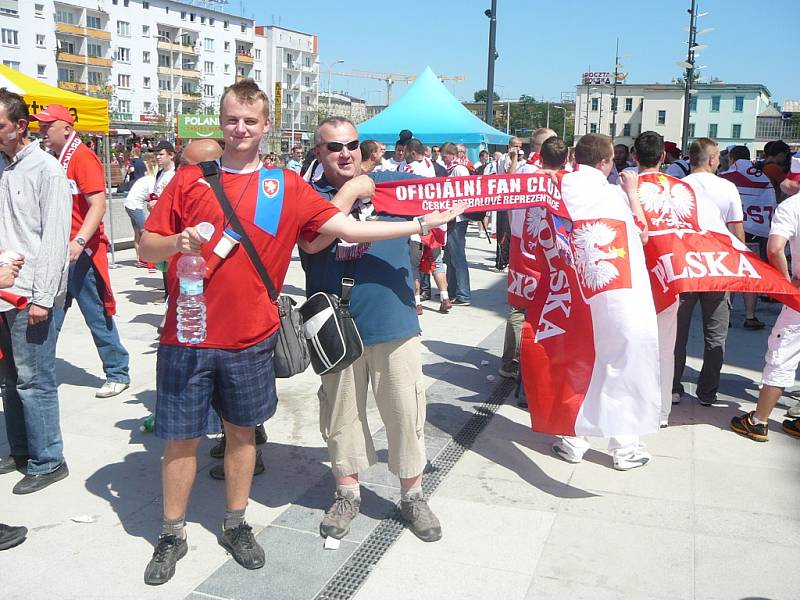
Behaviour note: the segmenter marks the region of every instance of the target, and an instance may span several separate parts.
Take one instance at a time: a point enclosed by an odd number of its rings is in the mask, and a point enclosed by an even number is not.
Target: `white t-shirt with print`
[[[791,269],[793,278],[800,278],[800,193],[788,198],[779,204],[773,216],[770,232],[770,235],[777,235],[785,238],[789,240],[790,249],[792,257],[799,257],[792,261]]]
[[[728,229],[724,225],[743,222],[743,210],[740,196],[734,184],[714,174],[706,172],[698,172],[686,176],[682,180],[691,186],[695,193],[698,203],[698,218],[700,227],[705,230],[727,233]],[[717,211],[709,210],[712,206],[716,207]],[[723,227],[721,230],[719,219],[722,220]]]

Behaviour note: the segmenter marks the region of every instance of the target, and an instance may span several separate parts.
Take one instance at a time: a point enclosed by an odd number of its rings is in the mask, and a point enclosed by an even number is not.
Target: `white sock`
[[[750,422],[755,425],[764,425],[768,423],[767,421],[763,421],[759,419],[758,418],[755,413],[754,411],[750,416]]]
[[[417,305],[421,304],[421,295],[415,295],[415,304]]]
[[[347,485],[337,484],[337,491],[343,496],[352,496],[356,498],[356,499],[360,498],[360,487],[358,483],[351,485]]]
[[[422,497],[423,495],[421,484],[406,490],[401,490],[401,500],[407,501],[415,497]]]
[[[447,290],[443,290],[439,292],[440,298],[440,299],[442,302],[446,300],[449,300],[449,294]]]

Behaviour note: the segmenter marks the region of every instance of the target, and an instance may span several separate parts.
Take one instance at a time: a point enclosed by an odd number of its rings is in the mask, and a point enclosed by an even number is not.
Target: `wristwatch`
[[[420,225],[421,235],[428,235],[430,232],[430,228],[426,221],[425,216],[418,216],[413,219]]]
[[[79,236],[74,237],[74,241],[83,247],[86,245],[86,241],[83,237]]]

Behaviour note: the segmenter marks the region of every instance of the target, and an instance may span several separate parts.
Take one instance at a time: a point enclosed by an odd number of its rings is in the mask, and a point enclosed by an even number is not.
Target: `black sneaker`
[[[760,330],[765,327],[765,323],[761,321],[758,318],[754,317],[752,318],[748,318],[744,320],[743,325],[744,328],[750,330]]]
[[[30,494],[41,490],[56,482],[66,478],[69,474],[67,463],[63,462],[59,467],[49,473],[39,474],[28,474],[13,487],[12,493],[18,495]]]
[[[257,476],[265,472],[265,466],[263,462],[262,452],[261,449],[257,449],[253,477]],[[216,465],[210,469],[209,473],[212,478],[219,480],[224,480],[225,478],[224,463]]]
[[[15,471],[24,472],[27,464],[28,458],[27,456],[16,456],[12,455],[5,458],[0,459],[0,474],[4,474],[11,473]]]
[[[224,457],[226,446],[226,442],[225,433],[220,433],[217,438],[217,443],[210,449],[209,453],[212,458],[220,459]]]
[[[756,413],[753,411],[746,414],[733,417],[730,424],[731,430],[738,434],[758,442],[768,442],[768,424],[754,424],[749,418]]]
[[[186,539],[180,539],[173,535],[162,534],[158,539],[153,555],[145,570],[144,577],[144,582],[148,585],[160,585],[165,583],[173,577],[175,572],[176,563],[187,554],[188,546]]]
[[[252,527],[246,523],[243,523],[235,528],[224,530],[222,534],[218,537],[219,544],[229,552],[236,562],[245,568],[251,570],[258,569],[264,566],[265,562],[265,554],[263,549],[255,539],[252,531]]]
[[[255,441],[256,445],[262,445],[266,443],[268,439],[263,423],[256,426],[255,431]]]
[[[20,544],[25,540],[28,530],[24,527],[17,527],[5,525],[0,523],[0,550],[5,550],[16,546]]]
[[[715,405],[717,399],[716,396],[708,398],[698,397],[698,400],[701,405],[706,407]]]
[[[794,437],[800,438],[800,419],[788,419],[783,421],[782,426],[784,432]]]
[[[472,301],[459,298],[456,298],[452,300],[452,304],[455,306],[467,306],[471,304],[471,302]]]

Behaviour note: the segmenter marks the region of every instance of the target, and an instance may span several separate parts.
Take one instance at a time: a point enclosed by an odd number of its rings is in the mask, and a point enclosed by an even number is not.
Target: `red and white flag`
[[[520,349],[520,362],[534,430],[559,435],[587,435],[606,436],[644,434],[658,430],[660,410],[657,325],[641,241],[624,194],[617,186],[609,185],[600,170],[582,166],[578,171],[564,176],[562,182],[562,198],[570,220],[565,220],[542,208],[529,209],[522,235],[522,245],[529,257],[530,270],[540,274],[534,299],[528,307],[527,322]]]

